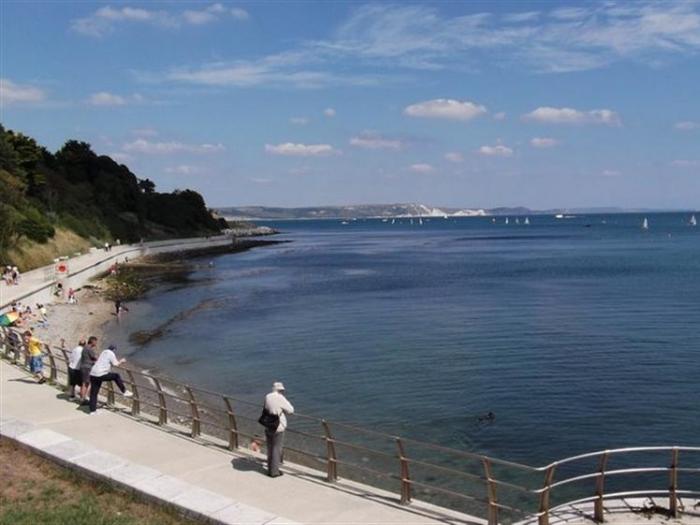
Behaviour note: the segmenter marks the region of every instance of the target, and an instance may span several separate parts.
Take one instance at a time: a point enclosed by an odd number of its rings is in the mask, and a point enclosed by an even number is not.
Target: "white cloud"
[[[619,61],[659,62],[674,56],[692,56],[700,51],[700,4],[695,1],[672,1],[662,2],[641,1],[622,4],[615,2],[597,2],[574,8],[554,8],[540,13],[513,12],[496,14],[487,12],[447,17],[438,6],[378,3],[364,5],[354,10],[332,39],[313,43],[319,51],[333,54],[344,59],[353,58],[361,62],[385,66],[421,69],[438,69],[479,67],[479,62],[551,72],[576,71],[604,67]]]
[[[340,152],[328,144],[312,144],[308,145],[304,144],[287,142],[276,145],[266,144],[265,149],[266,152],[274,155],[289,156],[299,156],[303,157],[314,156],[327,156],[340,154]]]
[[[289,119],[290,123],[297,125],[305,125],[309,123],[309,119],[306,117],[292,117]]]
[[[188,144],[177,142],[153,142],[140,138],[132,142],[124,144],[122,148],[125,152],[160,155],[166,155],[182,153],[207,154],[220,152],[226,148],[221,144]]]
[[[680,121],[682,122],[677,122],[674,126],[675,129],[683,131],[688,131],[698,129],[700,129],[700,123],[692,121]]]
[[[28,85],[17,84],[10,80],[5,78],[0,78],[0,103],[4,106],[27,103],[35,103],[44,101],[47,98],[45,92],[41,89],[34,86]]]
[[[91,95],[88,100],[88,103],[94,106],[117,106],[126,105],[127,101],[124,97],[106,92],[99,92]]]
[[[451,162],[456,163],[460,163],[464,161],[464,158],[462,154],[458,152],[449,152],[444,155],[445,159]]]
[[[101,7],[89,16],[72,20],[71,29],[76,32],[87,36],[100,37],[112,32],[118,24],[128,23],[137,24],[147,24],[158,27],[177,28],[185,25],[200,26],[214,22],[228,16],[239,21],[247,20],[249,16],[246,10],[239,8],[228,9],[219,2],[197,10],[189,9],[179,12],[170,12],[163,10],[152,10],[127,6],[115,8],[108,6]]]
[[[249,13],[245,10],[241,8],[232,8],[230,11],[231,15],[235,18],[239,20],[248,20],[250,17]]]
[[[601,172],[601,176],[608,177],[617,177],[621,175],[621,172],[618,170],[610,169],[606,169]]]
[[[358,136],[352,137],[349,142],[351,145],[365,149],[380,150],[392,150],[396,151],[402,149],[404,145],[401,140],[387,138],[382,136],[376,132],[372,131],[364,131]]]
[[[571,108],[557,108],[544,106],[546,107],[539,107],[531,112],[523,116],[523,120],[532,121],[542,123],[565,124],[602,124],[612,126],[617,126],[621,125],[621,121],[617,113],[608,109],[598,109],[587,111],[582,111]]]
[[[110,153],[108,156],[118,163],[122,164],[126,164],[134,160],[133,156],[132,156],[128,154],[119,152],[114,152],[116,153]]]
[[[363,86],[376,85],[381,77],[374,75],[337,73],[319,70],[310,58],[305,53],[289,52],[264,57],[255,61],[240,60],[226,63],[219,62],[206,64],[199,67],[174,69],[160,76],[162,80],[208,86],[249,87],[263,86],[267,87],[278,86],[290,86],[298,88],[313,89],[340,85]],[[327,111],[326,116],[331,116]]]
[[[137,129],[130,130],[132,134],[139,137],[154,137],[158,135],[158,131],[154,129],[150,128],[137,128]]]
[[[323,113],[326,117],[331,118],[336,116],[336,111],[334,108],[328,107],[330,108],[326,108]]]
[[[404,114],[412,117],[429,118],[437,118],[466,121],[487,113],[486,107],[467,101],[460,101],[452,99],[434,99],[407,106],[404,110]]]
[[[506,119],[506,113],[504,112],[498,112],[493,115],[493,119],[501,121]]]
[[[409,169],[414,172],[421,174],[429,174],[434,173],[435,169],[432,165],[425,163],[418,163],[410,165]]]
[[[542,149],[547,148],[551,148],[557,146],[559,143],[559,141],[553,138],[541,137],[535,137],[530,140],[531,147],[533,147]]]
[[[201,172],[201,168],[197,166],[188,165],[182,164],[184,165],[179,165],[165,168],[165,172],[170,174],[183,175],[193,175],[197,174]]]
[[[497,144],[493,146],[486,145],[482,146],[478,149],[478,153],[485,156],[511,157],[513,154],[513,150],[510,148],[501,144]]]
[[[700,167],[700,160],[695,160],[679,159],[671,162],[671,166],[678,168],[689,168]]]

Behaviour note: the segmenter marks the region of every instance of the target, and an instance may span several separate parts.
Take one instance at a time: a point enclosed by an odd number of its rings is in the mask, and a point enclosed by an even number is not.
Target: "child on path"
[[[37,380],[39,384],[44,383],[46,380],[43,374],[42,345],[40,341],[32,336],[32,332],[29,330],[24,331],[24,342],[29,358],[30,370]]]

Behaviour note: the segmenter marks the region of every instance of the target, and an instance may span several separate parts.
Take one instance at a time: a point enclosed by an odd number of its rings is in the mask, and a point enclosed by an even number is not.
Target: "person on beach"
[[[272,391],[265,396],[264,408],[271,414],[279,416],[279,423],[276,429],[265,429],[267,445],[267,459],[268,475],[271,477],[277,477],[283,474],[279,469],[282,462],[284,435],[287,425],[286,414],[294,414],[294,408],[284,395],[285,388],[282,382],[274,382],[272,386]]]
[[[68,376],[69,380],[68,391],[69,399],[75,399],[75,388],[77,387],[82,390],[83,381],[80,364],[83,350],[86,345],[86,340],[81,339],[76,347],[71,352],[69,355],[68,370]]]
[[[93,336],[90,336],[81,353],[80,368],[82,383],[80,391],[80,396],[81,404],[86,404],[87,402],[90,389],[90,372],[97,359],[97,337]]]
[[[30,330],[26,330],[23,334],[24,338],[25,347],[29,357],[30,370],[37,380],[39,384],[44,383],[46,380],[43,374],[43,354],[41,342],[32,336],[32,332]]]
[[[115,354],[116,346],[111,344],[107,349],[102,351],[100,355],[90,371],[90,414],[96,414],[98,396],[102,383],[106,381],[114,381],[124,396],[128,398],[133,396],[132,392],[127,392],[120,374],[111,372],[111,367],[122,365],[127,359],[117,359]]]

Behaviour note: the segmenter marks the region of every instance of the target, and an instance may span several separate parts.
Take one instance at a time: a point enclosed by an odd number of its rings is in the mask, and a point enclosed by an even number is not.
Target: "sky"
[[[53,152],[70,138],[89,142],[94,150],[127,165],[139,178],[151,178],[161,191],[190,188],[201,192],[210,206],[244,205],[297,206],[416,202],[437,206],[473,208],[521,205],[536,208],[607,206],[700,209],[700,1],[628,2],[456,2],[263,1],[257,2],[0,2],[0,121],[5,127],[30,135]]]

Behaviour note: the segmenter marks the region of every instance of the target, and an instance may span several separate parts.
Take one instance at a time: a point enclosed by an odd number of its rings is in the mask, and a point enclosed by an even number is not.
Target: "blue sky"
[[[140,177],[153,179],[161,190],[190,187],[200,191],[212,206],[254,204],[287,206],[364,203],[421,202],[438,206],[479,207],[523,205],[535,208],[593,206],[699,208],[700,200],[700,2],[378,2],[66,2],[4,1],[0,5],[0,84],[2,125],[31,135],[53,151],[72,137],[92,143],[94,149],[128,165]]]

